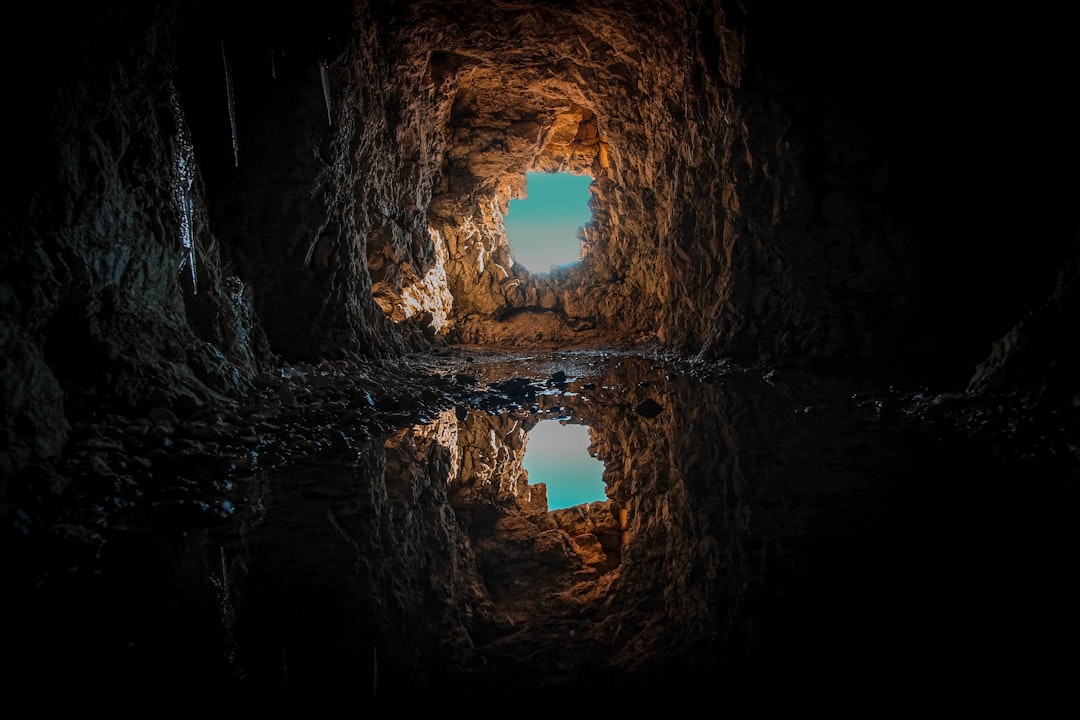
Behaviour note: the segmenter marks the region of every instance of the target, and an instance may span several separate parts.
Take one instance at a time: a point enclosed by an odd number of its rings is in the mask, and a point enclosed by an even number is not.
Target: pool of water
[[[281,463],[210,465],[175,447],[157,474],[163,487],[142,487],[106,466],[92,483],[85,478],[60,504],[13,511],[12,636],[8,651],[26,688],[57,683],[91,692],[120,692],[130,687],[209,698],[216,692],[254,699],[421,697],[559,696],[601,684],[626,698],[666,690],[711,695],[761,683],[843,685],[847,692],[978,688],[989,680],[1059,678],[1065,666],[1051,663],[1047,650],[1075,637],[1068,504],[1030,491],[1040,479],[1020,477],[991,446],[906,419],[878,385],[790,370],[708,369],[630,353],[599,352],[492,359],[465,356],[454,368],[456,383],[476,390],[435,400],[416,419],[398,415],[350,436],[319,413],[263,420],[258,432],[279,438]],[[588,431],[588,456],[603,472],[594,501],[552,508],[553,491],[536,482],[527,456],[540,428],[568,425]],[[246,427],[215,447],[259,447]],[[122,447],[127,430],[93,447]],[[288,454],[305,437],[306,453]]]

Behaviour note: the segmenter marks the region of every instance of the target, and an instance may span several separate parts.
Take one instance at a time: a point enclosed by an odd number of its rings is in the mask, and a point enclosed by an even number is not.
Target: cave
[[[1076,666],[1075,514],[1080,461],[1080,148],[1075,90],[1080,59],[1065,7],[1004,13],[877,3],[845,8],[732,0],[332,0],[257,8],[226,3],[117,1],[27,8],[5,50],[9,74],[0,155],[8,180],[0,205],[0,268],[7,693],[33,705],[238,708],[388,707],[456,700],[640,710],[644,701],[721,709],[1015,708],[1030,713],[1069,699]],[[534,172],[590,176],[580,262],[535,273],[513,260],[504,218]],[[555,510],[521,464],[531,428],[549,419],[588,427],[590,453],[602,461],[606,499]]]

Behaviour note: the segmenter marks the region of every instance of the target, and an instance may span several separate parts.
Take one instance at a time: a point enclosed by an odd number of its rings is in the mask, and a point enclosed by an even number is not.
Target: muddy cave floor
[[[42,588],[66,586],[72,575],[91,573],[109,534],[146,524],[178,528],[227,522],[238,512],[235,479],[356,456],[356,444],[402,428],[420,426],[455,408],[527,416],[558,414],[557,396],[570,390],[586,396],[599,383],[607,383],[607,402],[622,395],[630,408],[643,397],[662,399],[669,385],[712,387],[734,384],[745,394],[759,388],[781,397],[785,412],[806,422],[796,442],[834,442],[836,426],[815,436],[817,418],[842,416],[850,427],[918,435],[922,447],[956,444],[974,448],[983,458],[971,472],[995,471],[996,477],[968,478],[963,485],[970,490],[984,483],[994,500],[972,502],[971,513],[1005,513],[998,517],[982,517],[970,526],[996,534],[995,547],[1011,547],[1000,568],[1000,582],[1008,597],[1024,597],[1023,618],[1000,618],[1004,625],[1035,622],[1044,638],[1030,647],[1043,651],[1076,636],[1076,621],[1062,619],[1075,593],[1066,590],[1074,538],[1072,513],[1080,467],[1076,413],[1042,413],[1019,398],[974,398],[955,390],[894,381],[878,372],[825,371],[783,366],[746,366],[682,358],[653,346],[605,345],[554,350],[447,347],[387,362],[291,364],[257,379],[248,398],[211,403],[187,413],[160,407],[135,417],[104,413],[74,422],[72,440],[62,460],[8,480],[9,537],[15,541],[11,576],[30,602]],[[633,364],[633,385],[619,386],[619,372]],[[658,417],[658,422],[679,424],[679,418]]]

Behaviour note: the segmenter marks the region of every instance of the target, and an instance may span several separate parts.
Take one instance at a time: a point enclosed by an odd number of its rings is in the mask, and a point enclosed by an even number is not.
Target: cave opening
[[[585,425],[568,422],[564,419],[544,419],[528,431],[522,466],[528,474],[531,485],[545,484],[547,491],[548,511],[567,508],[607,499],[606,488],[603,478],[604,463],[590,452],[590,439],[589,428]]]
[[[512,257],[532,273],[540,274],[578,263],[581,259],[583,250],[582,229],[592,218],[589,202],[592,179],[589,175],[563,172],[552,173],[531,171],[527,176],[526,197],[509,200],[509,210],[504,220]]]

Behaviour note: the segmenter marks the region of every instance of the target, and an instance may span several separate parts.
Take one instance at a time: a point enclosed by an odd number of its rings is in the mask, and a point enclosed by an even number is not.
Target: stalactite
[[[328,69],[327,65],[325,61],[320,61],[319,65],[322,85],[327,112],[328,120],[328,125],[332,125],[332,118],[330,92]]]
[[[239,167],[238,148],[238,142],[236,122],[234,89],[231,68],[225,49],[224,44],[222,40],[221,45],[227,97],[227,108],[230,125],[235,167]]]
[[[170,88],[170,99],[176,130],[174,139],[176,151],[175,171],[173,181],[173,197],[179,216],[179,235],[184,254],[181,258],[178,271],[182,271],[186,265],[190,270],[193,294],[197,294],[197,274],[195,249],[192,188],[194,184],[195,166],[193,146],[188,135],[186,120],[175,88]]]
[[[272,79],[276,79],[276,68],[274,55],[274,51],[271,49],[270,56],[270,61],[271,75]]]

